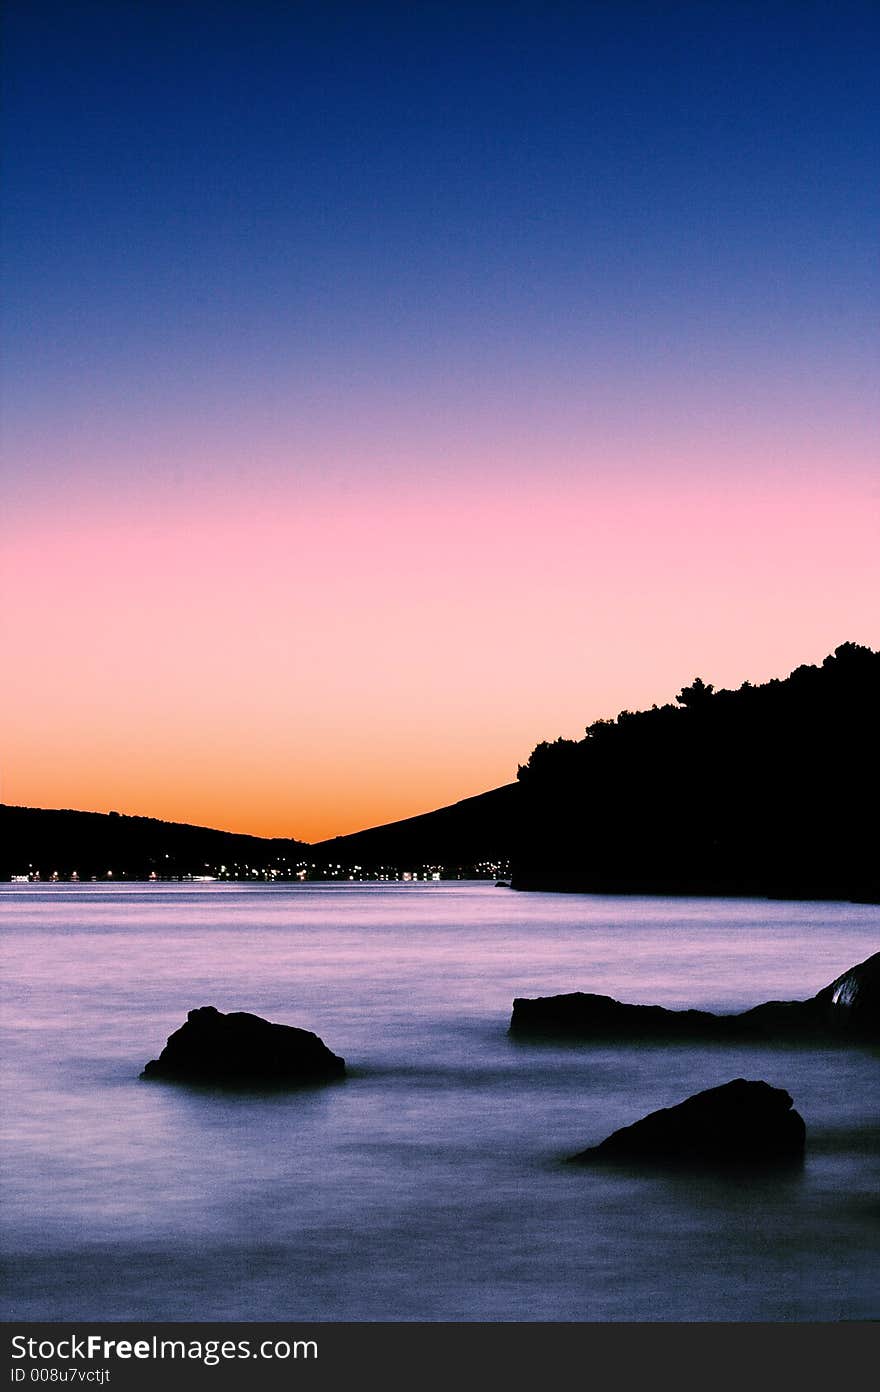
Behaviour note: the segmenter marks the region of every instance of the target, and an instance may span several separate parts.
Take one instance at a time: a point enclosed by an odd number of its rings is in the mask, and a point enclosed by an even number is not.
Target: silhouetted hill
[[[313,855],[329,862],[375,870],[383,866],[414,870],[429,866],[444,867],[448,873],[465,873],[480,869],[481,873],[498,873],[509,861],[520,797],[519,784],[512,783],[431,812],[319,843],[312,847]]]
[[[148,879],[194,875],[331,878],[441,869],[445,875],[497,874],[512,857],[514,887],[605,892],[740,894],[879,900],[877,787],[880,770],[880,653],[848,642],[818,666],[800,666],[788,678],[717,692],[698,677],[670,704],[593,723],[583,739],[539,744],[518,774],[518,781],[431,812],[308,846],[294,840],[261,838],[139,817],[0,806],[0,879],[35,871],[42,876]]]
[[[144,879],[203,875],[227,878],[340,878],[336,866],[365,873],[419,871],[433,866],[451,875],[492,874],[508,863],[513,832],[513,810],[521,792],[515,783],[441,809],[311,846],[295,840],[262,838],[136,816],[0,806],[0,880],[30,873],[46,881],[54,875],[68,880],[75,871],[80,879]]]
[[[518,776],[524,796],[513,873],[515,887],[599,891],[747,894],[877,900],[879,891],[877,786],[880,781],[880,653],[848,642],[817,666],[800,666],[785,679],[718,692],[698,678],[670,704],[592,724],[582,740],[539,744]]]
[[[308,848],[295,840],[262,838],[142,817],[63,810],[37,809],[0,805],[0,880],[32,872],[47,880],[56,874],[64,880],[76,872],[80,879],[100,878],[139,879],[220,874],[222,866],[230,876],[248,877],[256,867],[258,873],[293,874]]]

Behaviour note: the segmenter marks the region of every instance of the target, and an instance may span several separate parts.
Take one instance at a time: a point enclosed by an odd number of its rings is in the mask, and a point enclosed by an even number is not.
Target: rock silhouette
[[[842,974],[820,992],[809,1003],[822,1021],[834,1030],[844,1030],[873,1039],[880,1039],[880,951]]]
[[[224,1014],[211,1005],[189,1011],[185,1024],[170,1036],[159,1058],[148,1062],[140,1078],[215,1084],[280,1086],[330,1081],[344,1077],[345,1061],[332,1053],[318,1036],[306,1030],[269,1022],[256,1015],[243,1012]]]
[[[792,1040],[822,1037],[863,1040],[880,1040],[880,952],[845,972],[807,1001],[768,1002],[734,1015],[719,1015],[703,1010],[672,1010],[656,1005],[625,1004],[607,996],[577,992],[533,999],[515,998],[509,1032],[518,1036],[581,1039],[650,1039],[663,1040],[769,1038]]]
[[[631,1125],[614,1132],[599,1145],[569,1157],[575,1163],[614,1161],[649,1161],[664,1164],[715,1166],[796,1161],[804,1154],[805,1128],[803,1119],[793,1108],[793,1100],[787,1092],[762,1081],[735,1080],[696,1094],[675,1106],[653,1112]]]

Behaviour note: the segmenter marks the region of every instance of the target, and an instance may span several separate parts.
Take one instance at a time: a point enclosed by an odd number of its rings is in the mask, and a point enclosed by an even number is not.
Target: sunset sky
[[[422,811],[509,781],[539,739],[579,735],[590,720],[671,698],[696,673],[720,686],[779,676],[849,640],[880,646],[880,468],[878,464],[878,7],[873,3],[333,3],[54,3],[8,0],[5,24],[5,178],[0,801],[119,811],[312,840]]]

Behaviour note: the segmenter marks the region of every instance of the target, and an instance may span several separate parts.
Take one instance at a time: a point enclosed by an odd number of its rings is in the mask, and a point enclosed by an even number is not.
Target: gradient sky
[[[780,675],[850,639],[880,647],[880,482],[877,393],[879,8],[873,3],[378,3],[7,3],[5,23],[5,185],[0,798],[9,803],[123,811],[310,840],[418,812],[508,781],[539,739],[579,735],[589,720],[671,698],[697,673],[721,686]]]

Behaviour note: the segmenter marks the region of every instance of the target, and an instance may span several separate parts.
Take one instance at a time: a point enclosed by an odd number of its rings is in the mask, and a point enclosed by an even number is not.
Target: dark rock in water
[[[625,1004],[607,996],[578,992],[543,998],[514,1000],[510,1034],[521,1036],[581,1039],[649,1039],[662,1040],[768,1038],[790,1040],[830,1035],[847,1038],[880,1039],[880,952],[848,970],[808,1001],[765,1003],[736,1015],[718,1015],[702,1010],[670,1010],[660,1006]]]
[[[140,1077],[148,1079],[217,1084],[282,1086],[329,1081],[344,1077],[345,1061],[331,1052],[317,1035],[301,1029],[269,1022],[255,1015],[243,1012],[225,1014],[210,1006],[189,1011],[186,1023],[171,1035],[159,1058],[148,1062]]]
[[[880,1039],[880,951],[859,964],[851,968],[818,993],[809,1004],[814,1005],[830,1028],[836,1031],[845,1031],[875,1039]]]
[[[673,1038],[702,1038],[717,1032],[727,1018],[696,1010],[674,1011],[659,1006],[626,1004],[604,995],[577,992],[543,998],[514,1000],[510,1029],[511,1034],[579,1038]]]
[[[644,1161],[675,1165],[714,1166],[791,1162],[802,1158],[805,1142],[805,1125],[788,1092],[763,1082],[738,1079],[694,1095],[674,1107],[656,1111],[631,1125],[614,1132],[600,1144],[570,1157],[573,1162]]]

